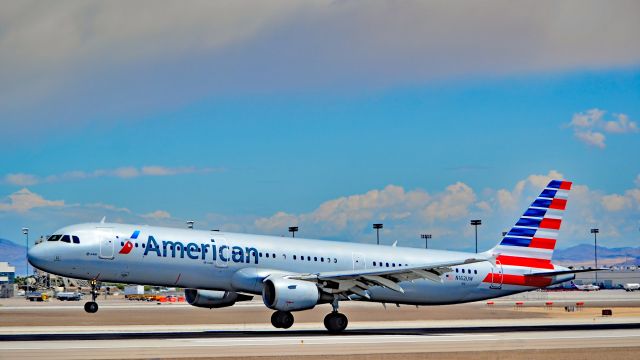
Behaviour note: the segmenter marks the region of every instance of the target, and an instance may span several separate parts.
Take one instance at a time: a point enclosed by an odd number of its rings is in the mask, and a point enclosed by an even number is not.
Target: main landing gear
[[[348,324],[348,318],[343,314],[338,312],[338,301],[337,296],[332,303],[333,311],[324,317],[324,325],[329,332],[333,334],[338,334],[345,330]],[[291,312],[278,310],[273,313],[271,317],[271,323],[276,328],[288,329],[294,324],[294,318]]]
[[[348,324],[348,318],[343,314],[338,312],[338,299],[339,298],[335,297],[332,303],[333,311],[324,317],[324,324],[326,328],[329,332],[333,334],[337,334],[345,330]]]
[[[98,310],[98,305],[95,301],[98,295],[97,286],[97,281],[95,280],[91,280],[90,283],[91,287],[91,291],[92,301],[88,302],[86,302],[84,306],[84,310],[88,313],[96,313]]]
[[[272,314],[271,318],[271,322],[274,327],[278,328],[287,329],[292,326],[294,322],[294,318],[290,311],[282,311],[278,310]]]

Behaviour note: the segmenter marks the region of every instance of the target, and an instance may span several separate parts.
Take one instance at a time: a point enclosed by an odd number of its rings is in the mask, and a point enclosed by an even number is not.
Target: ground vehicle
[[[82,293],[78,292],[60,292],[56,294],[56,298],[61,301],[78,301],[82,300],[84,295]]]
[[[28,293],[27,294],[26,299],[33,302],[34,301],[42,302],[43,301],[48,301],[48,296],[46,293],[38,292],[30,292]]]
[[[638,283],[625,283],[623,286],[624,289],[628,292],[640,290],[640,284]]]

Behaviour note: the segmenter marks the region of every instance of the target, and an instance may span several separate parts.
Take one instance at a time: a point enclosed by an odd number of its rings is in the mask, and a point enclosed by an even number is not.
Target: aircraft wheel
[[[329,332],[333,334],[337,334],[345,330],[348,324],[348,318],[343,314],[335,312],[332,312],[325,317],[324,322],[325,326]]]
[[[96,313],[98,310],[98,305],[96,302],[90,301],[92,302],[86,302],[84,306],[85,311],[88,313]]]
[[[290,328],[293,324],[294,322],[294,318],[291,312],[285,311],[287,312],[282,312],[282,316],[281,314],[280,319],[281,328],[286,329]]]

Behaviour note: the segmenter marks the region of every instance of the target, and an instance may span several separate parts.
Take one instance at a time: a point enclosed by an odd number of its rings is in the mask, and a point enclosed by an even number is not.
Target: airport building
[[[611,289],[622,288],[624,284],[633,283],[640,283],[640,267],[633,265],[635,266],[613,266],[607,271],[601,271],[597,272],[597,281],[595,272],[585,272],[576,274],[576,278],[574,282],[579,285],[594,284],[606,289]],[[577,267],[575,268],[579,269],[582,267]]]
[[[15,281],[15,267],[11,266],[10,266],[8,262],[0,262],[0,284],[13,284]]]

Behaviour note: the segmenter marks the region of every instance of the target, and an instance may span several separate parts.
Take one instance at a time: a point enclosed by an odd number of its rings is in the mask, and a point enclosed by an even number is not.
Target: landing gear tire
[[[294,322],[294,318],[291,312],[285,311],[277,311],[272,314],[271,318],[271,322],[274,327],[278,328],[287,329],[292,326]]]
[[[96,313],[98,310],[98,305],[96,302],[92,301],[88,302],[86,302],[84,306],[84,310],[88,313]]]
[[[84,306],[85,311],[88,313],[96,313],[98,310],[98,304],[96,303],[96,299],[98,295],[98,293],[97,288],[98,288],[96,280],[91,280],[90,283],[91,287],[91,291],[92,301],[86,302]]]
[[[328,331],[333,334],[338,334],[345,330],[348,324],[348,320],[345,315],[337,312],[333,312],[329,314],[324,318],[324,324]]]

